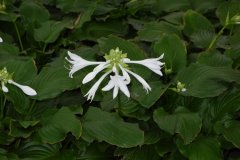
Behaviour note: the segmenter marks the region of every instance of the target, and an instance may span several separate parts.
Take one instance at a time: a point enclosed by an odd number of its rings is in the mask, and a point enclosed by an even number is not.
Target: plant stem
[[[28,114],[27,115],[31,114],[36,103],[36,100],[34,99],[31,104],[30,109],[29,107]]]
[[[21,50],[22,52],[23,50],[23,46],[21,38],[18,27],[17,26],[15,22],[13,21],[12,21],[14,25],[17,35],[19,42]]]
[[[47,42],[46,44],[45,42],[42,50],[43,54],[44,54],[47,46]]]
[[[210,50],[214,45],[223,32],[224,30],[227,26],[226,24],[225,27],[224,25],[220,31],[219,31],[217,35],[215,35],[209,46],[207,50]]]
[[[0,113],[0,118],[1,120],[4,116],[4,109],[6,101],[6,97],[4,95],[2,96],[1,95],[1,100]],[[3,96],[5,97],[3,99]]]

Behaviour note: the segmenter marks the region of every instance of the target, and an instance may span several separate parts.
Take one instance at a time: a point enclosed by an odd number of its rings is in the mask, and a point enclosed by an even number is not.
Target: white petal
[[[102,88],[102,91],[108,91],[112,89],[115,85],[114,81],[112,80],[110,80],[106,86]]]
[[[85,96],[87,96],[87,99],[90,100],[91,98],[91,102],[92,101],[99,86],[103,80],[107,75],[111,73],[111,71],[107,72],[103,75],[102,75],[98,81],[94,84]]]
[[[186,88],[182,88],[181,90],[182,92],[186,92],[187,89]]]
[[[130,94],[128,89],[126,83],[124,83],[124,81],[119,78],[117,78],[118,83],[117,83],[121,91],[128,97],[130,97]],[[119,77],[120,77],[120,76],[119,75]]]
[[[6,93],[9,91],[7,87],[5,86],[4,82],[1,82],[2,87],[2,91]]]
[[[85,67],[89,65],[83,65],[75,64],[77,65],[73,65],[69,73],[69,77],[72,78],[73,78],[73,74],[79,70],[84,68]]]
[[[129,70],[125,69],[128,73],[132,74],[143,86],[144,88],[147,92],[152,90],[151,89],[151,88],[148,84],[142,77],[137,74],[132,72]]]
[[[91,65],[96,65],[105,63],[107,62],[96,62],[88,61],[75,54],[74,54],[69,51],[68,52],[69,59],[68,57],[65,57],[65,58],[68,62],[72,64],[69,74],[69,77],[72,78],[72,75],[79,70]]]
[[[11,80],[8,80],[8,83],[12,84],[18,87],[26,94],[30,96],[34,96],[37,95],[36,91],[30,87],[29,86],[21,85]]]
[[[68,50],[68,54],[71,59],[71,60],[80,62],[81,61],[87,61],[76,54],[72,53],[69,51]]]
[[[88,83],[90,81],[95,78],[97,74],[109,66],[107,64],[109,63],[101,63],[103,64],[99,64],[96,68],[95,66],[94,70],[86,75],[82,82],[84,84]]]
[[[0,36],[0,43],[4,42],[3,41],[3,40]]]
[[[113,99],[115,99],[116,98],[118,94],[119,88],[118,86],[115,86],[113,92]]]
[[[122,60],[124,61],[122,62],[128,63],[139,64],[144,66],[148,68],[157,74],[161,76],[162,76],[161,68],[165,63],[158,61],[163,58],[164,54],[163,53],[160,57],[156,58],[151,58],[143,60],[137,61],[132,61],[126,58]]]
[[[123,76],[127,81],[126,81],[128,85],[130,83],[131,79],[129,75],[121,65],[119,65],[120,68],[122,72]]]

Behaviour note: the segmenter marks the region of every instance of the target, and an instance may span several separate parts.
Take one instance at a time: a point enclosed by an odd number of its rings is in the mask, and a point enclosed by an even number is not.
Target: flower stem
[[[4,116],[4,109],[6,101],[6,97],[2,94],[1,96],[1,100],[0,113],[0,118],[1,120]]]
[[[21,38],[18,27],[17,26],[15,22],[13,21],[12,21],[14,25],[17,35],[20,46],[22,52],[23,50],[23,46]]]
[[[206,49],[208,50],[212,49],[212,48],[215,44],[218,39],[222,34],[224,30],[227,26],[228,25],[224,25],[221,30],[216,34],[218,35],[215,35],[210,44],[208,48]]]

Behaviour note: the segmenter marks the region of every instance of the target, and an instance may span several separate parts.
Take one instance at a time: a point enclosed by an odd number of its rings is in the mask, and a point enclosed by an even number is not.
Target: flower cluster
[[[2,68],[4,69],[0,70],[0,76],[1,88],[3,92],[7,93],[9,91],[7,87],[6,86],[7,83],[10,84],[14,85],[19,88],[26,94],[30,96],[34,96],[37,95],[36,91],[33,89],[31,87],[19,84],[14,81],[13,82],[12,75],[13,74],[9,74],[6,68]]]
[[[162,77],[161,67],[165,64],[160,61],[163,57],[163,53],[159,58],[154,58],[146,59],[138,61],[133,61],[127,58],[127,53],[123,53],[119,48],[114,49],[111,49],[108,55],[105,55],[104,57],[106,61],[102,62],[98,62],[88,61],[75,54],[68,51],[68,57],[65,58],[71,65],[69,75],[72,79],[73,74],[79,70],[91,65],[97,65],[92,72],[88,73],[82,81],[83,85],[89,82],[95,78],[97,74],[104,70],[106,71],[91,88],[86,95],[88,100],[93,100],[95,94],[101,83],[106,77],[110,75],[110,80],[106,86],[102,88],[102,91],[108,91],[113,89],[113,99],[118,95],[119,90],[123,92],[127,97],[130,97],[130,93],[127,86],[131,81],[130,75],[137,79],[143,86],[146,91],[151,91],[151,87],[148,84],[142,77],[135,73],[130,70],[128,64],[139,64],[144,66]],[[110,74],[113,73],[113,75]]]

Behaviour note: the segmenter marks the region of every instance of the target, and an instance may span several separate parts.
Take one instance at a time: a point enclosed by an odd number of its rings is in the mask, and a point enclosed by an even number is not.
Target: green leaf
[[[0,131],[0,144],[3,145],[8,145],[14,141],[14,137],[13,137],[7,133],[1,130]]]
[[[50,15],[48,11],[48,10],[38,3],[34,2],[36,1],[26,0],[28,1],[25,1],[21,4],[20,9],[20,14],[25,17],[23,18],[27,20],[30,22],[43,22],[49,19]]]
[[[82,127],[81,123],[76,117],[74,114],[69,108],[64,107],[58,110],[54,109],[49,109],[43,114],[40,122],[42,125],[42,127],[38,130],[38,134],[41,138],[43,142],[52,143],[56,143],[61,141],[64,140],[65,137],[68,132],[70,132],[78,139],[80,136],[82,132]]]
[[[161,22],[151,22],[145,23],[143,28],[142,29],[138,31],[138,36],[140,40],[149,41],[151,42],[157,40],[162,39],[160,38],[166,34],[175,34],[180,35],[180,28],[169,23],[163,21]]]
[[[128,25],[124,22],[116,20],[107,20],[109,21],[100,22],[102,21],[98,22],[92,21],[88,23],[83,23],[85,24],[81,27],[83,28],[77,28],[75,31],[74,29],[72,33],[70,36],[71,39],[76,40],[87,40],[96,41],[100,38],[102,37],[106,37],[109,35],[115,35],[122,36],[127,34],[128,29]]]
[[[222,160],[222,157],[220,151],[220,145],[218,141],[212,138],[208,137],[202,137],[204,138],[200,138],[197,140],[188,145],[185,145],[179,141],[177,143],[179,149],[181,153],[185,156],[190,160]]]
[[[139,102],[142,106],[146,108],[150,108],[152,106],[158,101],[162,94],[166,91],[167,87],[167,86],[162,84],[162,82],[158,81],[154,81],[156,82],[150,82],[149,84],[152,89],[149,93],[146,93],[143,89],[142,85],[138,84],[134,84],[136,85],[132,86],[131,97],[135,100]]]
[[[235,113],[240,110],[240,93],[239,89],[234,88],[231,90],[229,90],[223,94],[219,96],[215,99],[210,100],[210,103],[208,108],[209,110],[210,115],[213,116],[213,119],[218,120],[222,120],[225,116],[234,114]]]
[[[116,150],[114,154],[119,157],[122,156],[124,156],[120,159],[123,160],[141,160],[139,159],[144,160],[159,160],[160,158],[154,149],[153,146],[149,146],[145,145],[141,147],[138,147],[129,149],[125,149],[119,148]]]
[[[87,136],[90,136],[102,141],[102,140],[113,145],[124,148],[128,148],[143,144],[144,138],[144,132],[139,129],[137,124],[128,123],[123,121],[116,113],[111,113],[105,112],[99,109],[100,108],[90,107],[84,117],[82,121],[83,125],[83,138]]]
[[[81,28],[85,22],[87,22],[91,20],[91,16],[92,16],[96,8],[96,4],[91,6],[87,9],[87,10],[82,13],[84,14],[80,14],[82,15],[78,17],[80,18],[76,25],[76,28]]]
[[[34,37],[36,41],[41,42],[47,43],[51,43],[56,41],[60,34],[64,29],[64,28],[68,26],[68,22],[51,21],[47,21],[43,23],[42,23],[41,27],[37,29],[34,30]]]
[[[184,19],[185,25],[183,30],[185,35],[189,37],[190,37],[191,41],[194,42],[195,46],[201,48],[207,48],[214,36],[215,32],[214,28],[210,21],[207,18],[196,12],[191,10],[188,10],[185,14]]]
[[[88,0],[67,0],[69,1],[61,0],[57,0],[56,3],[57,3],[57,7],[61,9],[63,11],[67,13],[70,12],[77,12],[82,11],[86,8],[88,8],[93,5],[94,5],[95,2],[92,2]]]
[[[227,67],[231,68],[232,66],[233,61],[229,58],[223,54],[222,55],[219,51],[215,50],[211,50],[211,51],[202,52],[198,58],[198,62],[201,64],[204,64],[209,66],[218,67]]]
[[[220,67],[214,67],[197,64],[193,64],[186,68],[180,72],[179,73],[177,77],[177,80],[184,84],[187,91],[181,93],[188,96],[192,96],[202,98],[209,97],[213,97],[217,96],[227,89],[226,81],[227,82],[235,82],[240,83],[240,76],[239,72],[231,69],[232,68]]]
[[[227,140],[232,143],[237,147],[240,148],[240,137],[239,139],[240,131],[240,123],[237,121],[232,121],[227,124],[228,126],[223,130],[223,134],[226,140]]]
[[[173,134],[177,133],[181,136],[185,143],[186,144],[187,144],[193,141],[200,131],[201,130],[202,122],[201,118],[199,117],[198,113],[192,113],[182,107],[180,107],[176,109],[176,110],[173,114],[169,114],[163,110],[163,108],[156,109],[153,116],[154,120],[158,125],[161,129],[173,135]]]
[[[10,74],[13,73],[13,80],[18,83],[22,85],[26,85],[31,87],[35,89],[35,88],[30,85],[29,86],[29,81],[35,77],[36,77],[37,73],[37,69],[35,65],[35,63],[33,59],[25,58],[27,59],[18,60],[14,60],[8,61],[5,65],[5,66]],[[9,91],[6,95],[7,99],[11,101],[14,105],[15,109],[20,113],[27,114],[30,106],[30,101],[29,99],[30,97],[24,94],[21,89],[11,84],[7,84]]]
[[[37,92],[38,93],[34,98],[38,99],[36,100],[41,100],[53,98],[60,94],[61,93],[67,90],[70,90],[79,87],[80,83],[76,78],[69,78],[68,72],[69,72],[64,66],[64,61],[63,57],[61,57],[57,59],[56,58],[54,62],[49,64],[41,70],[41,72],[34,78],[32,80],[30,84]]]
[[[218,18],[219,18],[222,25],[224,26],[226,22],[227,17],[227,15],[230,20],[233,16],[234,16],[240,13],[240,3],[238,1],[235,1],[231,2],[225,2],[220,4],[216,11],[216,14]]]
[[[176,72],[180,70],[186,66],[187,54],[186,48],[184,44],[178,36],[174,35],[165,35],[158,41],[154,44],[154,55],[159,56],[164,53],[164,59],[165,65],[167,69],[171,69],[174,72]]]
[[[34,142],[25,142],[16,150],[15,151],[17,154],[21,159],[22,160],[45,160],[53,158],[55,154],[60,154],[59,150],[60,146],[59,144],[50,145],[48,144],[41,144]]]

